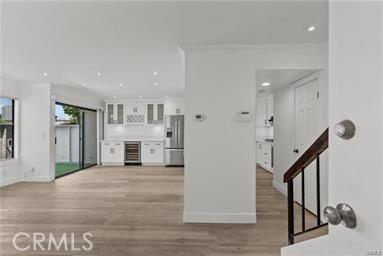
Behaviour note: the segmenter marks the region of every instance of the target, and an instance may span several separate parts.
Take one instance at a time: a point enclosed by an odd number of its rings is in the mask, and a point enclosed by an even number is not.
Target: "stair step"
[[[295,236],[295,243],[296,243],[312,239],[318,237],[328,234],[328,227],[327,225],[316,229],[302,234],[297,236]]]

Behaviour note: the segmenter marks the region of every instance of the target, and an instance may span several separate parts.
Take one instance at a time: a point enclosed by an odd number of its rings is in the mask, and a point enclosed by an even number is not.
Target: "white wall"
[[[20,92],[20,158],[21,162],[20,169],[20,179],[23,181],[50,181],[54,179],[54,168],[52,171],[51,156],[54,145],[54,131],[51,125],[54,119],[54,114],[52,113],[50,83],[44,83],[28,84],[30,83],[22,85]]]
[[[137,126],[131,125],[106,125],[105,134],[105,140],[122,140],[122,141],[131,139],[144,138],[163,138],[164,134],[164,127],[163,125],[155,126],[147,126],[141,125]]]
[[[51,93],[54,98],[55,98],[56,102],[64,103],[91,109],[95,109],[104,108],[104,103],[100,95],[86,88],[81,88],[64,86],[55,84],[52,84],[52,88]]]
[[[46,83],[23,83],[4,78],[1,78],[1,95],[17,99],[17,103],[16,118],[17,122],[15,125],[16,130],[15,135],[16,159],[2,162],[1,165],[1,186],[11,184],[20,181],[48,181],[52,180],[52,171],[51,153],[53,138],[53,133],[51,125],[52,116],[50,89],[50,84]]]
[[[274,134],[274,130],[273,126],[269,127],[256,127],[256,138],[259,139],[273,138]]]
[[[287,194],[286,185],[283,181],[283,176],[289,167],[293,164],[294,160],[293,150],[294,148],[293,138],[294,126],[294,87],[290,85],[274,92],[274,165],[273,186],[286,195]]]
[[[255,110],[255,69],[320,69],[324,67],[324,51],[323,46],[273,46],[215,47],[186,47],[186,79],[185,106],[186,110],[185,143],[185,197],[184,222],[210,222],[255,223],[255,119],[247,123],[241,123],[236,120],[236,112],[242,110]],[[207,114],[207,120],[203,122],[195,122],[192,116],[197,113]]]
[[[29,83],[19,82],[1,77],[0,95],[18,99],[16,112],[17,118],[15,137],[16,159],[9,161],[4,161],[0,163],[0,186],[11,184],[20,181],[50,181],[54,179],[55,173],[55,151],[54,138],[55,134],[54,130],[55,126],[54,122],[55,100],[66,103],[94,109],[103,108],[103,102],[97,94],[84,88],[73,88],[56,85],[52,86],[48,83]]]

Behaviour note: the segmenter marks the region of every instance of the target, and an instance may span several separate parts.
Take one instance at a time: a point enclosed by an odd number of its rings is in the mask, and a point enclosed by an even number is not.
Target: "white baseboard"
[[[275,181],[274,179],[272,182],[273,187],[277,189],[280,192],[286,196],[287,196],[287,189],[285,185]]]
[[[14,184],[18,182],[19,182],[19,181],[18,177],[14,177],[6,180],[1,180],[0,183],[0,187],[2,187]]]
[[[183,222],[186,223],[225,223],[248,224],[252,224],[256,223],[256,214],[254,213],[218,213],[196,212],[185,212],[184,210],[183,217]]]
[[[49,176],[31,176],[33,177],[29,177],[21,179],[20,182],[50,182],[54,180]]]
[[[126,164],[122,163],[114,163],[104,162],[100,165],[105,166],[123,166]]]

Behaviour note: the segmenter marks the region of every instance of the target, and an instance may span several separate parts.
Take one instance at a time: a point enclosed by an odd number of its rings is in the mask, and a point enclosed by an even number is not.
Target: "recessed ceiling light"
[[[139,96],[139,98],[143,98],[143,96]]]
[[[86,83],[83,83],[82,86],[85,87],[86,87]]]
[[[317,28],[314,26],[310,26],[309,28],[308,26],[308,31],[311,32],[312,32]]]
[[[155,82],[154,85],[157,86],[159,85],[158,82]]]
[[[124,85],[121,83],[118,85],[121,87]]]
[[[266,86],[270,86],[272,84],[269,82],[265,82],[261,84],[261,85],[265,87]]]
[[[102,76],[102,73],[98,72],[97,74],[98,76]]]
[[[113,96],[113,98],[117,98],[117,96]]]
[[[43,76],[48,76],[48,74],[47,73],[43,73]]]
[[[165,98],[168,98],[170,96],[165,96]]]
[[[155,71],[154,73],[153,71],[153,75],[157,76],[158,74],[159,73]]]

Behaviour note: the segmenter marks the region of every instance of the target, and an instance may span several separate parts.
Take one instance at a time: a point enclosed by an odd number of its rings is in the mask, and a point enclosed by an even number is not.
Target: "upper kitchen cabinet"
[[[107,120],[107,124],[123,124],[124,116],[124,104],[116,103],[107,103],[106,106]]]
[[[272,94],[270,97],[257,99],[256,106],[256,126],[272,126],[273,124],[273,99]]]
[[[162,103],[148,103],[147,106],[147,124],[152,125],[152,124],[156,125],[159,124],[163,124],[164,120],[164,104]]]
[[[182,100],[168,100],[170,101],[166,101],[164,107],[166,108],[164,109],[165,115],[183,115],[185,114],[184,107],[184,101]]]
[[[145,123],[146,105],[145,103],[137,102],[130,102],[125,104],[125,108],[126,122],[127,125],[144,125]]]

